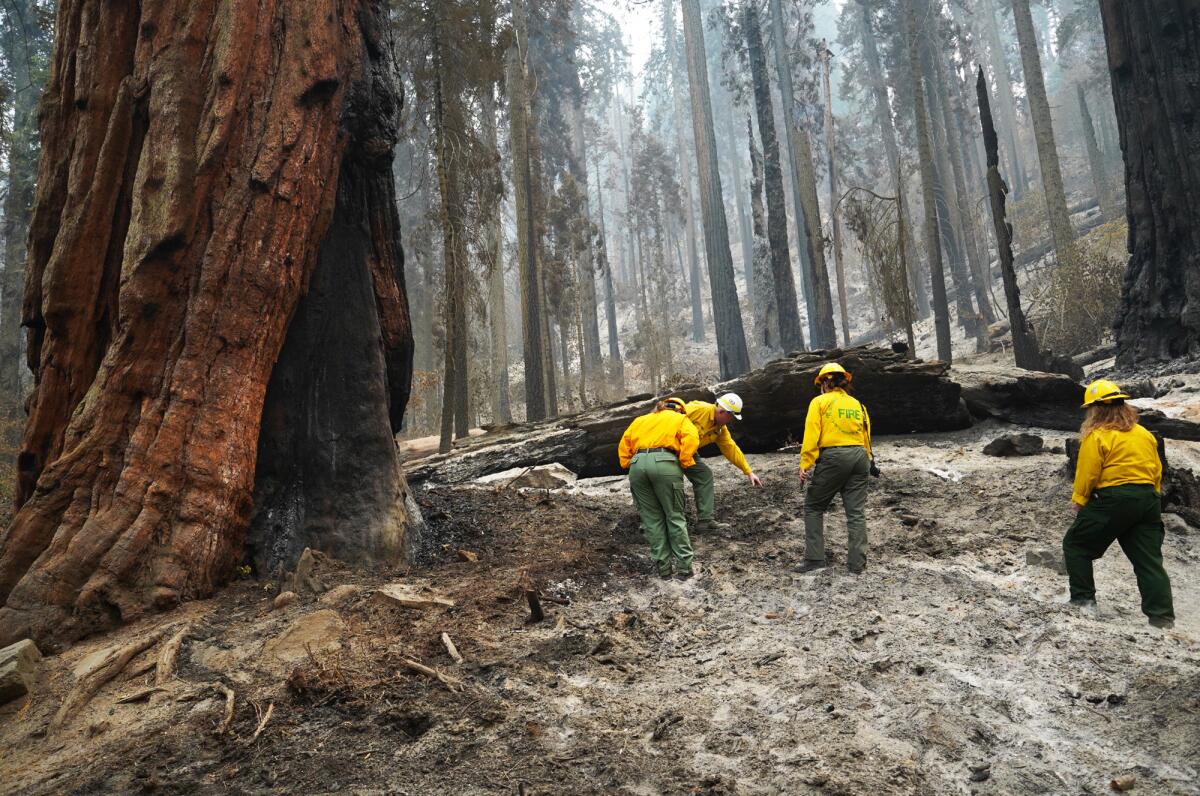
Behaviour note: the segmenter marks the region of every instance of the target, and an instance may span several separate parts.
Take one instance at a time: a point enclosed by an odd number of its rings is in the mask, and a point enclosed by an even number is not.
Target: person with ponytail
[[[865,406],[849,393],[852,375],[838,363],[829,363],[821,368],[815,380],[821,394],[811,400],[807,414],[801,451],[800,480],[808,483],[804,505],[805,539],[805,559],[796,571],[805,573],[826,567],[823,528],[823,517],[834,497],[840,493],[847,521],[848,539],[848,570],[856,575],[865,571],[867,542],[865,510],[869,475],[879,476],[871,451],[870,421]]]
[[[640,516],[642,529],[651,550],[651,555],[660,576],[665,579],[672,577],[672,563],[678,579],[688,579],[694,575],[693,554],[685,517],[684,469],[693,466],[699,442],[697,429],[687,416],[684,400],[677,398],[668,398],[657,403],[653,412],[636,418],[625,431],[619,444],[618,452],[621,467],[629,470],[629,486]]]
[[[1174,614],[1170,580],[1164,568],[1161,549],[1164,537],[1160,500],[1162,469],[1156,438],[1138,423],[1137,410],[1125,402],[1128,396],[1112,381],[1100,380],[1087,386],[1083,406],[1088,411],[1080,430],[1080,445],[1071,504],[1076,516],[1062,542],[1072,605],[1094,609],[1096,592],[1092,562],[1102,557],[1114,541],[1118,542],[1134,569],[1141,600],[1141,608],[1153,627],[1173,628]]]

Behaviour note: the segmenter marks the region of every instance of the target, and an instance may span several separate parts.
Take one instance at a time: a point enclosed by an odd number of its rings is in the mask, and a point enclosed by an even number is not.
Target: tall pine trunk
[[[442,233],[444,264],[444,285],[443,296],[445,340],[443,363],[444,384],[439,449],[443,453],[449,451],[454,437],[465,437],[468,433],[469,393],[467,307],[467,244],[463,217],[465,212],[460,177],[452,162],[454,158],[449,141],[450,134],[465,128],[460,95],[447,95],[447,66],[443,60],[441,20],[435,15],[432,21],[432,55],[434,74],[434,93],[433,126],[436,166],[440,199],[438,217]]]
[[[900,190],[904,183],[899,149],[892,112],[892,108],[875,38],[870,7],[865,0],[859,0],[861,9],[860,34],[863,55],[871,85],[875,119],[883,140],[892,185]],[[916,300],[918,317],[928,317],[930,310],[929,294],[921,278],[922,272],[912,236],[908,235],[904,239],[906,247],[904,253],[908,266],[909,289]],[[908,204],[901,201],[900,208],[902,216],[901,220],[905,229],[913,229],[908,213]]]
[[[758,15],[753,2],[746,2],[743,7],[743,27],[745,31],[759,131],[762,142],[763,172],[767,214],[767,236],[770,246],[770,259],[773,282],[774,303],[777,311],[779,330],[779,342],[785,352],[803,350],[805,345],[791,266],[782,170],[770,92],[770,86]]]
[[[542,333],[544,311],[541,299],[540,274],[534,208],[532,157],[530,135],[534,123],[528,78],[528,41],[522,2],[515,0],[513,7],[516,35],[506,55],[506,79],[512,160],[520,291],[526,421],[539,420],[547,417],[544,338]]]
[[[1129,368],[1150,361],[1200,355],[1200,98],[1195,87],[1200,83],[1200,15],[1193,0],[1173,0],[1155,4],[1100,0],[1117,121],[1124,158],[1130,258],[1115,329],[1120,367]]]
[[[687,278],[689,289],[691,316],[691,337],[694,342],[702,342],[705,336],[702,295],[694,209],[695,199],[691,174],[690,148],[687,144],[685,128],[685,113],[683,105],[685,58],[679,45],[673,10],[675,0],[664,0],[664,24],[666,35],[666,54],[669,60],[671,95],[681,192],[683,201],[687,258]]]
[[[949,363],[952,359],[949,314],[940,243],[932,145],[921,74],[921,55],[915,28],[916,13],[915,0],[905,0],[904,31],[908,52],[909,78],[911,82],[923,200],[926,253],[930,263],[931,292],[933,298],[934,320],[938,358]]]
[[[822,233],[818,198],[809,133],[802,129],[797,132],[798,153],[803,217],[807,225],[814,273],[813,288],[813,315],[809,325],[812,331],[812,349],[828,349],[836,347],[837,341],[833,315],[833,302],[824,250],[824,238]]]
[[[1026,89],[1038,153],[1050,229],[1058,263],[1065,263],[1073,259],[1075,235],[1066,201],[1049,104],[1047,97],[1035,33],[1028,0],[1012,0],[1015,25],[1018,38]]]
[[[752,283],[750,288],[752,301],[755,346],[752,353],[766,360],[780,353],[780,337],[778,311],[770,247],[767,237],[767,224],[762,195],[765,180],[762,155],[755,142],[751,123],[748,118],[747,125],[751,165],[751,203],[754,235]]]
[[[14,422],[23,416],[23,394],[24,390],[21,322],[23,285],[25,280],[26,244],[33,201],[38,152],[37,129],[37,108],[41,85],[35,77],[39,59],[47,56],[42,43],[48,38],[37,24],[39,11],[27,0],[15,0],[4,14],[3,28],[0,32],[0,45],[9,76],[8,92],[11,103],[11,114],[5,114],[9,128],[6,135],[7,184],[3,202],[3,233],[4,237],[3,270],[0,274],[0,402],[0,412]],[[13,445],[19,440],[11,437],[8,442]]]
[[[983,0],[979,15],[983,21],[983,31],[987,46],[988,57],[1000,97],[1000,114],[1002,121],[1004,139],[1008,155],[1009,167],[1013,181],[1014,198],[1019,198],[1024,192],[1028,181],[1019,144],[1020,138],[1016,113],[1016,100],[1008,61],[996,18],[995,0]]]
[[[749,370],[749,360],[733,268],[717,156],[702,25],[698,0],[682,0],[684,28],[695,143],[696,147],[705,243],[717,342],[719,370],[722,379],[732,378]]]
[[[347,557],[397,557],[405,525],[403,487],[391,434],[400,427],[411,378],[412,347],[391,167],[401,101],[384,5],[373,2],[286,4],[263,7],[157,1],[116,5],[95,0],[65,0],[59,6],[55,54],[40,116],[42,145],[24,308],[36,385],[19,461],[19,510],[0,540],[0,645],[26,635],[52,645],[212,592],[243,558],[257,471],[290,494],[300,516],[260,526],[256,548],[294,550],[298,532]],[[352,506],[336,502],[338,490],[357,480],[373,483]],[[305,455],[305,481],[286,459],[298,451]],[[278,422],[301,414],[307,426]]]
[[[1076,88],[1080,111],[1080,121],[1085,142],[1090,172],[1102,218],[1109,221],[1114,217],[1117,203],[1112,190],[1105,163],[1097,142],[1095,127],[1087,103],[1084,89],[1082,83],[1077,83]]]
[[[772,46],[781,100],[788,159],[791,169],[791,187],[801,274],[802,293],[810,322],[810,338],[815,338],[816,334],[813,320],[817,314],[814,307],[816,274],[808,225],[805,219],[804,203],[802,199],[800,170],[801,166],[799,138],[799,122],[795,102],[791,65],[788,59],[781,0],[770,0]]]
[[[829,171],[830,201],[829,205],[838,292],[838,298],[844,345],[848,347],[850,339],[847,292],[838,208],[839,195],[836,153],[830,82],[830,52],[824,39],[820,45],[820,56],[822,63],[822,72],[824,95],[824,124]]]

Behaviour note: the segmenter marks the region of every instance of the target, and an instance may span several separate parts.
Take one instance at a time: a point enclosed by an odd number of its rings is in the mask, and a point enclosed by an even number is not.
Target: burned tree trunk
[[[332,550],[389,555],[399,548],[403,529],[402,480],[384,441],[401,420],[409,384],[412,350],[390,166],[400,106],[384,6],[375,2],[266,5],[194,4],[157,0],[132,5],[66,0],[59,7],[55,55],[41,116],[42,148],[24,310],[36,386],[19,461],[19,512],[0,540],[0,644],[26,634],[47,642],[64,641],[213,591],[242,559],[257,470],[270,450],[299,450],[334,461],[340,430],[365,424],[350,443],[368,452],[354,471],[316,467],[299,479],[275,475],[299,517],[257,534],[261,546],[283,549],[293,534],[313,533]],[[338,485],[365,475],[382,482],[358,506],[331,507]],[[274,425],[275,411],[304,417],[311,425],[301,431]],[[336,525],[344,536],[330,540],[322,529]]]
[[[1200,77],[1200,21],[1195,2],[1181,0],[1151,4],[1102,0],[1101,6],[1115,106],[1125,167],[1130,259],[1115,329],[1118,348],[1118,364],[1128,368],[1145,361],[1200,355],[1200,117],[1200,95],[1195,88]]]
[[[1007,187],[999,172],[999,152],[997,135],[993,124],[986,80],[982,67],[978,71],[977,92],[981,123],[987,161],[987,180],[999,261],[1009,317],[1015,362],[1020,368],[1037,369],[1040,365],[1040,356],[1034,335],[1025,318],[1020,299],[1020,293],[1013,264],[1012,239],[1012,228],[1006,217],[1006,201]]]

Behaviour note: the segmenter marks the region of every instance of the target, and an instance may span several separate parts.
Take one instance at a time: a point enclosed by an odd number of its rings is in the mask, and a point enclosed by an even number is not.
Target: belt
[[[677,452],[667,447],[656,447],[654,448],[642,448],[635,451],[635,455],[645,453],[667,452],[677,456]]]

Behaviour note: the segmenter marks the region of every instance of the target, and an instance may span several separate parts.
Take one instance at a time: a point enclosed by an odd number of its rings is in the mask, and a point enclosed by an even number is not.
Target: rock
[[[297,598],[296,592],[291,591],[285,591],[276,596],[273,602],[273,610],[280,610],[292,604]]]
[[[1117,777],[1111,780],[1110,785],[1111,789],[1118,792],[1129,791],[1135,787],[1136,781],[1136,777],[1131,775]]]
[[[1001,457],[1034,455],[1039,454],[1043,451],[1044,441],[1042,437],[1036,435],[1020,433],[1003,435],[993,440],[984,447],[983,452],[986,455]]]
[[[457,557],[462,561],[472,563],[477,562],[479,557],[478,554],[473,551],[461,548],[459,548],[456,552]]]
[[[1064,562],[1060,551],[1046,549],[1042,550],[1032,550],[1026,552],[1026,565],[1043,567],[1054,571],[1060,574],[1065,574],[1066,571]]]
[[[344,584],[333,588],[326,592],[318,599],[318,603],[323,605],[338,606],[344,604],[360,594],[362,591],[362,587],[354,584]]]
[[[313,653],[331,652],[341,648],[341,639],[345,629],[345,625],[340,615],[334,610],[325,609],[301,616],[278,636],[266,642],[263,649],[263,656],[285,663],[294,663],[308,658],[310,648]]]
[[[576,474],[559,463],[531,467],[509,484],[510,488],[527,488],[550,489],[565,487],[574,484],[578,478]]]
[[[426,591],[422,591],[412,585],[401,583],[393,583],[381,587],[372,593],[372,598],[377,601],[389,605],[413,609],[450,608],[456,605],[453,600]]]
[[[36,680],[41,659],[41,654],[32,640],[26,639],[0,649],[0,704],[19,698],[31,690]]]
[[[1168,534],[1183,535],[1187,535],[1191,532],[1191,528],[1184,518],[1174,513],[1166,512],[1161,515],[1165,530]]]

